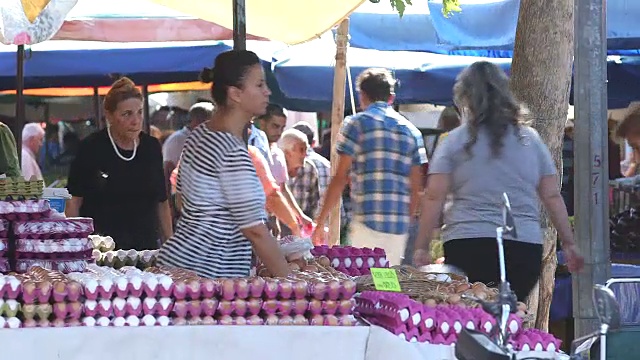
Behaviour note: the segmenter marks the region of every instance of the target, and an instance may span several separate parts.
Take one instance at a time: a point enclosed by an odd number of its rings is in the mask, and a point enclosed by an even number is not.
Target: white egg
[[[344,266],[348,268],[351,267],[352,263],[352,262],[351,258],[348,258],[348,257],[344,259]]]
[[[363,259],[361,257],[357,257],[355,260],[356,267],[358,268],[362,268],[363,264]]]
[[[404,323],[410,316],[409,310],[407,309],[401,309],[398,313],[402,322]]]
[[[412,321],[414,326],[418,326],[418,324],[422,321],[420,313],[414,313],[412,317]]]

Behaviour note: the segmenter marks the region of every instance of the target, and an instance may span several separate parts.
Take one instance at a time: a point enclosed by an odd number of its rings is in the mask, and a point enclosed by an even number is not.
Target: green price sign
[[[396,270],[391,268],[370,268],[371,273],[376,290],[380,291],[395,292],[401,292],[401,289],[397,275]]]

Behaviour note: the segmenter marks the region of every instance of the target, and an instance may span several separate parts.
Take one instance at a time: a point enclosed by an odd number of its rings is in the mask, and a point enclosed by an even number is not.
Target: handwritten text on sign
[[[376,290],[380,291],[397,292],[401,292],[401,288],[399,282],[395,269],[389,268],[371,268],[370,270]]]

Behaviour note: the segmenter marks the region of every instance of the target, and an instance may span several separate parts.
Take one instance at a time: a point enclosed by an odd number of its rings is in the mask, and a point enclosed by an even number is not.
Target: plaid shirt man
[[[305,158],[303,167],[298,170],[298,174],[294,177],[289,179],[287,183],[291,191],[294,198],[304,213],[306,215],[312,218],[314,217],[319,208],[320,196],[320,192],[318,170],[312,161],[308,157]]]
[[[370,105],[365,111],[345,119],[336,147],[338,153],[352,157],[351,186],[353,217],[374,231],[400,235],[408,233],[411,218],[410,207],[411,192],[409,175],[412,167],[428,163],[422,135],[416,127],[385,102],[377,102]]]

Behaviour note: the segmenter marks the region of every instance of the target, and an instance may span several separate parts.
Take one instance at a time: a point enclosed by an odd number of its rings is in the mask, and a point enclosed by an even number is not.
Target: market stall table
[[[414,343],[408,342],[394,335],[388,331],[378,326],[371,326],[366,348],[365,360],[385,360],[392,359],[415,360],[456,360],[455,353],[455,346],[451,345],[434,345],[426,343]],[[544,352],[521,352],[517,355],[517,359],[562,359],[565,357],[558,353]]]
[[[287,326],[170,326],[168,327],[82,327],[27,329],[5,329],[0,331],[0,341],[3,345],[3,358],[20,358],[24,360],[80,360],[145,359],[164,360],[187,359],[194,360],[215,358],[240,360],[260,358],[266,360],[274,359],[281,360],[307,358],[305,359],[363,360],[369,331],[369,327]]]

